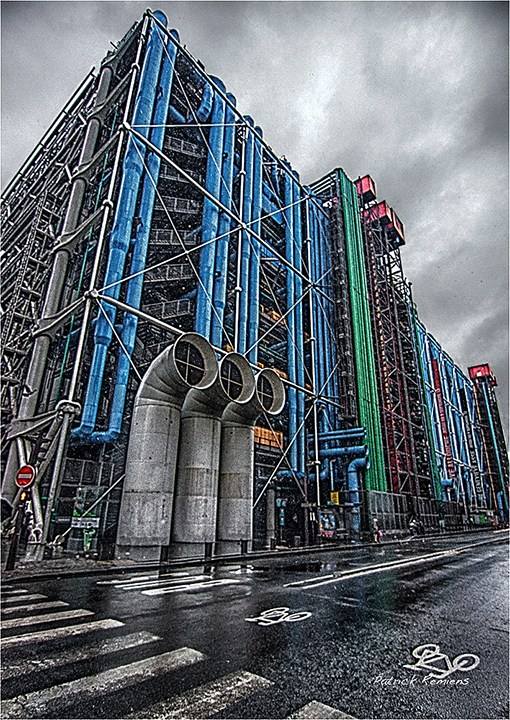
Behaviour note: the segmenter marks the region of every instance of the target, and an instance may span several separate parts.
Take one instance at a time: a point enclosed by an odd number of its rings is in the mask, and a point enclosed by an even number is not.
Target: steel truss
[[[165,135],[145,269],[142,301],[139,310],[125,304],[127,286],[132,275],[124,271],[118,300],[111,299],[104,284],[108,237],[112,229],[113,209],[120,182],[120,164],[129,136],[142,142],[148,152],[155,151],[147,137],[129,125],[137,79],[146,42],[150,10],[142,22],[133,27],[103,64],[100,75],[89,77],[3,198],[4,235],[9,251],[5,274],[9,291],[4,328],[5,374],[12,389],[1,398],[8,422],[20,417],[18,425],[11,423],[7,436],[13,446],[7,472],[30,459],[38,471],[38,484],[32,493],[37,519],[37,541],[67,530],[77,485],[92,483],[111,492],[107,526],[111,535],[119,500],[132,405],[139,379],[154,357],[181,333],[194,328],[197,290],[200,285],[200,255],[204,247],[201,224],[204,198],[209,198],[232,219],[228,233],[229,256],[223,341],[217,352],[224,352],[238,345],[239,302],[237,261],[240,236],[260,245],[260,315],[257,363],[253,366],[273,366],[289,386],[311,398],[305,415],[283,449],[282,438],[289,420],[262,418],[259,424],[271,433],[274,446],[263,457],[266,469],[261,477],[274,477],[278,467],[287,468],[301,496],[306,492],[288,457],[288,449],[307,432],[317,431],[311,419],[319,399],[330,404],[335,398],[318,388],[308,347],[300,353],[305,385],[293,383],[287,379],[287,354],[296,339],[288,333],[287,314],[315,299],[330,303],[329,294],[311,284],[305,251],[296,264],[285,256],[285,211],[296,204],[309,205],[308,192],[300,185],[301,198],[288,206],[281,200],[286,175],[296,181],[290,170],[261,139],[264,180],[279,199],[277,209],[262,216],[258,232],[242,219],[243,173],[233,183],[231,211],[209,195],[204,183],[209,152],[208,124],[195,123],[196,131],[189,133],[204,92],[196,82],[197,74],[208,84],[211,80],[179,42],[176,63],[171,105],[180,109],[189,127],[168,124]],[[94,444],[68,437],[84,399],[93,353],[91,321],[95,312],[102,313],[105,301],[138,318],[136,343],[130,360],[133,370],[129,377],[121,433],[115,442]],[[117,365],[124,351],[118,321],[112,325],[113,340],[108,354],[96,424],[99,433],[107,430]],[[255,132],[236,109],[235,151],[242,158],[248,134]],[[290,309],[284,295],[289,272],[300,278],[304,288]],[[24,383],[31,374],[27,366],[37,347],[37,378],[29,401],[23,401]],[[87,133],[93,124],[98,138],[92,144]],[[43,295],[49,292],[55,299],[50,309]],[[44,514],[40,495],[49,497]],[[129,249],[125,264],[128,269],[132,255]],[[68,220],[71,209],[75,215],[74,225]],[[274,464],[268,475],[267,458]],[[16,243],[22,230],[24,243]],[[57,522],[50,524],[52,510]],[[112,76],[106,84],[105,70]]]
[[[367,213],[362,213],[362,222],[369,288],[372,309],[371,318],[377,364],[382,426],[385,439],[386,461],[389,485],[394,491],[422,497],[433,497],[426,429],[421,392],[410,305],[410,293],[403,272],[399,248],[395,246],[395,241],[381,223],[376,206],[371,208],[370,221]]]

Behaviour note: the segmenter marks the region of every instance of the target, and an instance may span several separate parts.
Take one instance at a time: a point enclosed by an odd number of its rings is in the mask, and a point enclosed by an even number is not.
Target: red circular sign
[[[31,465],[27,465],[20,467],[16,474],[16,484],[20,487],[26,488],[31,485],[35,478],[35,470]]]

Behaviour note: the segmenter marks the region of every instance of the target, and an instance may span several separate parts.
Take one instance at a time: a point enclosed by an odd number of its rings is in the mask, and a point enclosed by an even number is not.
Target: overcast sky
[[[468,366],[488,362],[497,376],[500,411],[508,426],[508,3],[498,2],[158,2],[151,9],[162,9],[190,52],[204,63],[208,72],[221,78],[242,112],[251,115],[278,156],[285,155],[306,184],[341,166],[352,179],[369,172],[376,183],[378,199],[386,199],[405,224],[406,245],[402,250],[404,271],[411,284],[421,320],[465,373]],[[2,186],[11,178],[85,75],[143,14],[148,2],[2,2]]]

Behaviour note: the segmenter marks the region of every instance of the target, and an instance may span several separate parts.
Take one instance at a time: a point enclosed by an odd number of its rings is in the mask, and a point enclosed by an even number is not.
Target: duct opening
[[[230,353],[221,360],[219,372],[221,387],[229,399],[238,403],[245,403],[250,400],[254,392],[254,382],[253,373],[246,359],[242,355],[235,353]]]
[[[273,389],[269,381],[264,377],[260,377],[257,382],[257,392],[260,402],[262,406],[266,411],[270,409],[274,402],[274,396]]]
[[[243,381],[241,372],[236,364],[226,358],[221,366],[220,377],[221,383],[223,388],[229,397],[233,400],[237,400],[241,395],[243,388]]]
[[[285,392],[283,384],[279,376],[273,371],[269,369],[265,369],[258,373],[256,381],[256,389],[257,397],[261,406],[268,414],[277,415],[282,411],[285,403]]]
[[[211,347],[204,338],[193,333],[188,333],[175,343],[173,355],[176,369],[180,376],[189,386],[196,387],[208,387],[214,380],[216,373],[217,367],[216,363],[210,361],[209,357],[212,353]]]
[[[175,360],[177,369],[182,378],[191,385],[195,386],[200,383],[205,373],[205,366],[204,359],[196,347],[189,342],[183,341],[176,350],[175,355]]]

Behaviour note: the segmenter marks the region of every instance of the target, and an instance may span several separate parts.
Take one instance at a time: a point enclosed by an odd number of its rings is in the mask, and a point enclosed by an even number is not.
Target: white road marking
[[[310,579],[310,583],[303,587],[301,581],[285,584],[284,587],[296,587],[300,586],[305,590],[318,587],[325,585],[339,582],[346,579],[382,572],[388,570],[420,564],[427,562],[431,560],[458,554],[462,552],[457,549],[453,549],[429,554],[412,559],[400,560],[369,566],[362,567],[354,570],[340,572],[329,579],[324,579],[324,576],[318,576]]]
[[[297,586],[305,585],[309,583],[314,582],[319,579],[327,579],[335,577],[335,575],[333,574],[329,574],[327,575],[322,575],[311,578],[310,578],[303,580],[297,581],[284,585],[285,587],[292,586],[292,587]]]
[[[2,597],[5,596],[18,595],[27,594],[29,590],[23,589],[16,589],[12,590],[2,591]]]
[[[123,578],[110,580],[100,581],[96,581],[96,585],[126,585],[130,583],[134,583],[139,582],[145,580],[149,580],[154,579],[160,576],[156,574],[154,575],[141,576],[137,576],[130,578]]]
[[[115,628],[123,626],[123,622],[112,619],[107,619],[103,620],[95,621],[48,630],[27,633],[7,638],[2,638],[0,642],[0,647],[3,649],[27,643],[33,643],[44,642],[88,633],[99,630]]]
[[[52,657],[44,656],[43,660],[24,658],[20,665],[11,665],[1,672],[4,680],[10,677],[24,675],[32,672],[43,671],[53,668],[64,666],[68,664],[136,647],[157,641],[162,638],[146,631],[141,631],[123,636],[101,640],[97,640],[81,647],[63,651]]]
[[[228,579],[221,579],[219,580],[210,580],[203,582],[197,582],[180,585],[173,587],[166,587],[147,590],[142,591],[142,594],[153,596],[158,595],[179,592],[185,592],[191,590],[206,590],[212,587],[223,585],[239,584],[240,580]]]
[[[289,607],[279,607],[266,610],[262,612],[257,617],[245,618],[245,621],[250,622],[254,622],[261,626],[267,626],[283,622],[297,622],[311,617],[312,613],[304,611],[293,613],[288,613]]]
[[[2,615],[11,614],[30,611],[48,609],[56,607],[62,607],[69,606],[69,603],[62,601],[57,600],[55,601],[51,601],[34,604],[23,605],[2,609]]]
[[[286,717],[289,719],[318,720],[322,719],[349,720],[356,720],[353,716],[346,714],[341,711],[317,701],[313,701]]]
[[[184,573],[178,577],[173,579],[163,580],[159,579],[157,580],[126,585],[118,585],[118,587],[124,590],[135,590],[153,587],[164,587],[177,584],[182,583],[184,578],[186,578],[191,582],[203,580],[211,577],[207,575],[191,575]]]
[[[4,701],[2,705],[3,718],[17,718],[38,717],[42,711],[47,711],[47,705],[53,701],[64,698],[66,703],[73,701],[73,697],[78,696],[82,702],[99,694],[117,691],[146,680],[179,668],[191,665],[205,659],[204,655],[196,650],[184,647],[176,650],[101,672],[95,675],[81,678],[45,689],[22,695],[12,700]]]
[[[2,621],[1,625],[2,629],[7,629],[15,627],[19,627],[52,622],[61,620],[65,620],[73,618],[94,615],[94,612],[83,609],[74,609],[76,610],[65,611],[33,616],[26,618],[18,618]]]
[[[239,671],[205,684],[173,698],[158,703],[152,706],[128,715],[127,718],[185,718],[190,720],[208,718],[221,711],[230,705],[271,686],[272,682],[264,678],[245,671]]]
[[[13,604],[15,603],[22,604],[30,601],[42,599],[46,599],[48,596],[41,594],[32,594],[30,595],[18,596],[5,599],[2,600],[2,606],[9,604]]]

